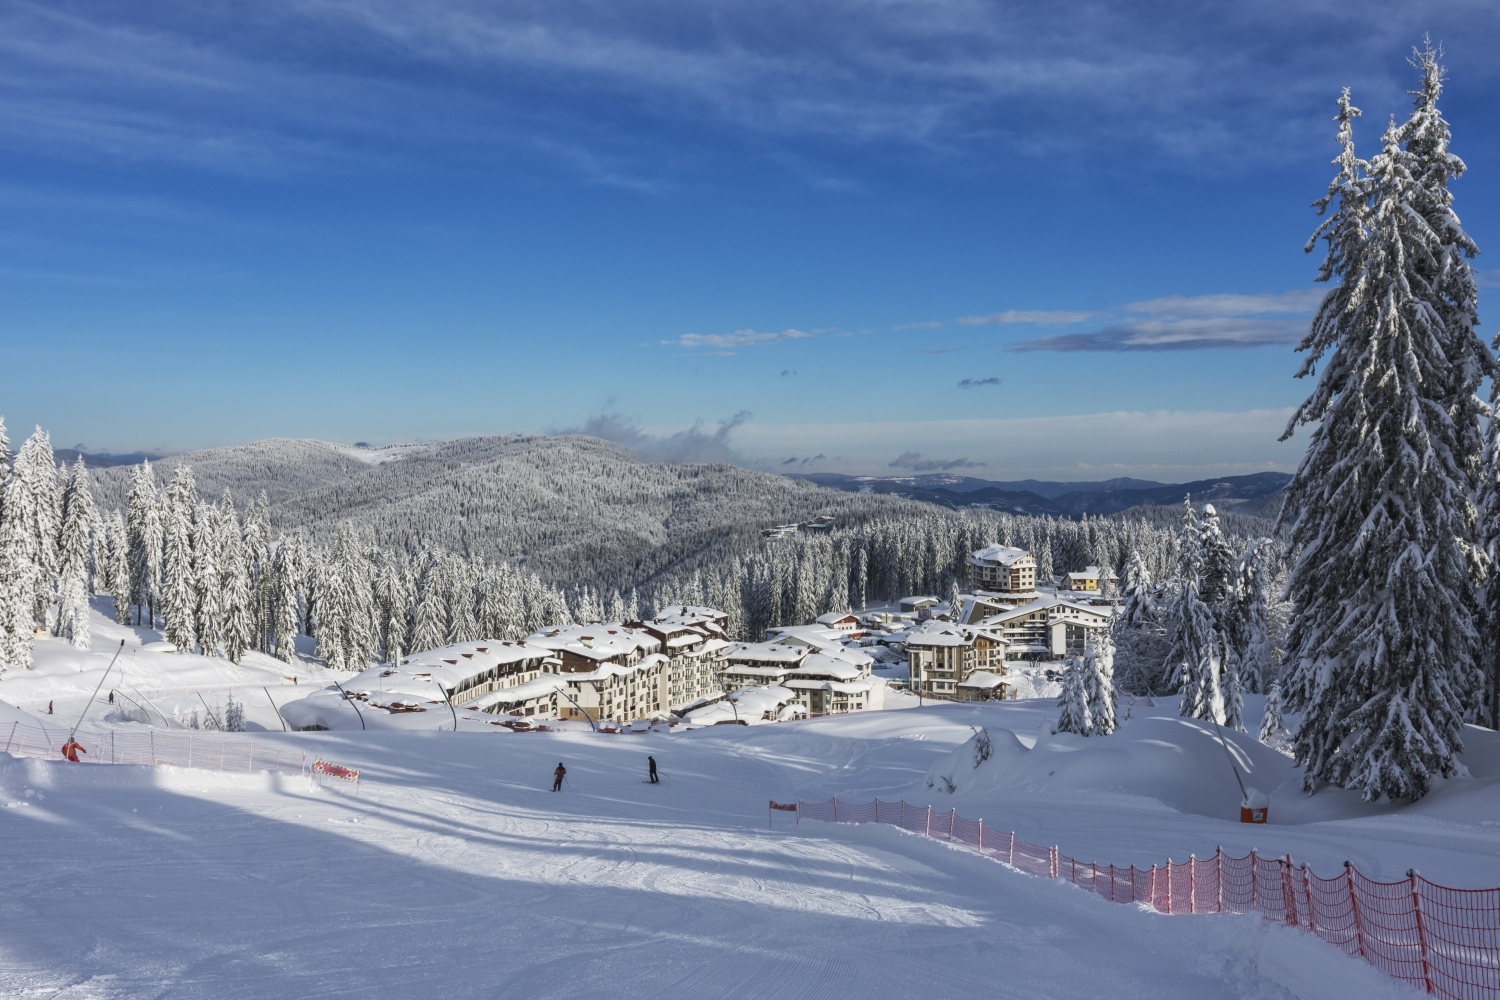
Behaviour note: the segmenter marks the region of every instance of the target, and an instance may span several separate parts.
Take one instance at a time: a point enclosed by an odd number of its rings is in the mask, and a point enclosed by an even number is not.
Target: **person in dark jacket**
[[[657,764],[653,756],[648,756],[649,783],[659,783]]]
[[[554,772],[554,782],[552,790],[556,792],[561,790],[566,773],[566,769],[561,761]]]

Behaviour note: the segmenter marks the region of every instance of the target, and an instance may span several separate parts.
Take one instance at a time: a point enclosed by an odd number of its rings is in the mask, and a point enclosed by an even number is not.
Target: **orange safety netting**
[[[799,818],[846,823],[884,823],[927,836],[959,843],[1035,876],[1062,879],[1117,903],[1140,903],[1166,914],[1231,913],[1257,912],[1313,932],[1327,942],[1428,993],[1456,1000],[1500,997],[1500,888],[1479,890],[1444,888],[1412,872],[1400,882],[1370,880],[1347,862],[1343,873],[1326,879],[1289,859],[1250,854],[1236,859],[1217,849],[1213,857],[1154,865],[1150,869],[1080,861],[1060,853],[1058,848],[1029,844],[1009,831],[1000,831],[947,810],[879,800],[859,805],[835,799],[820,803],[797,802]]]

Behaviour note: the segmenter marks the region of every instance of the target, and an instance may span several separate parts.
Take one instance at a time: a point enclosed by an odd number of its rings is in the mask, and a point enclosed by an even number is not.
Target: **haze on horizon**
[[[176,451],[276,437],[385,442],[582,429],[628,443],[780,470],[898,474],[943,470],[990,479],[1190,479],[1294,467],[1303,443],[1275,441],[1305,391],[1292,350],[1320,294],[1304,244],[1335,153],[1331,115],[1340,86],[1353,87],[1361,151],[1373,153],[1386,115],[1408,110],[1408,53],[1426,32],[1444,45],[1450,77],[1443,108],[1471,172],[1455,186],[1457,211],[1482,248],[1499,239],[1494,47],[1500,11],[1483,3],[1246,4],[1229,11],[1182,3],[1132,12],[1069,2],[983,6],[948,0],[870,6],[842,0],[812,8],[734,0],[709,8],[674,0],[609,9],[571,0],[533,6],[368,1],[213,9],[92,3],[0,8],[9,73],[0,79],[0,198],[7,222],[0,237],[0,407],[15,438],[42,424],[61,448]],[[1482,282],[1500,285],[1500,271],[1480,260]]]

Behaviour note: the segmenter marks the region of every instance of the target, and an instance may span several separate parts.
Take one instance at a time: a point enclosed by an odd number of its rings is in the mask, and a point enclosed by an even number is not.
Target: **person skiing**
[[[70,738],[62,747],[62,753],[65,758],[73,762],[79,762],[78,753],[88,753],[75,739]]]
[[[561,790],[566,773],[566,769],[562,762],[560,762],[554,772],[554,782],[552,790],[556,792]]]
[[[659,783],[657,764],[653,756],[648,756],[649,783]]]
[[[49,699],[48,714],[50,715],[54,714],[53,709],[53,701]]]

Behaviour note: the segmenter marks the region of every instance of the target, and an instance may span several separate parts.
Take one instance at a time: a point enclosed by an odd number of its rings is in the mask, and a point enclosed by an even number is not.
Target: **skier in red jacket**
[[[88,753],[75,739],[70,738],[62,748],[62,753],[65,758],[74,762],[79,762],[78,753]]]

